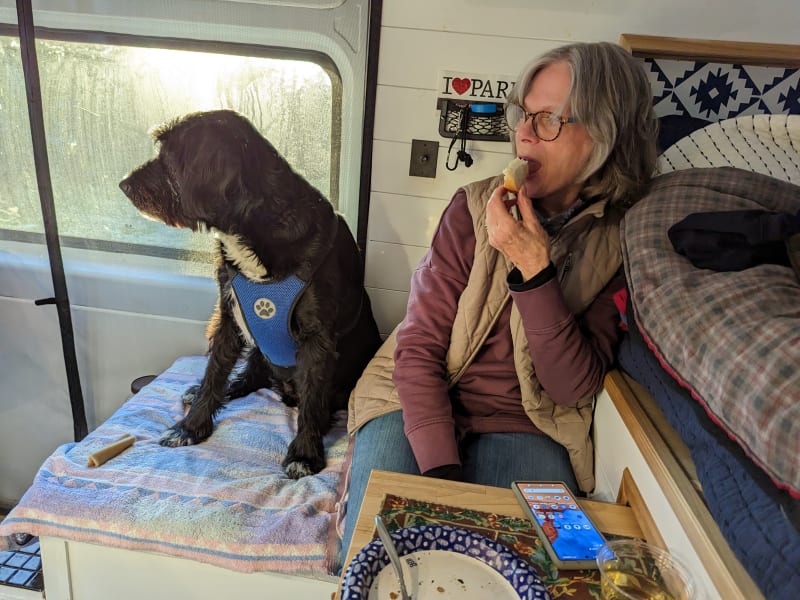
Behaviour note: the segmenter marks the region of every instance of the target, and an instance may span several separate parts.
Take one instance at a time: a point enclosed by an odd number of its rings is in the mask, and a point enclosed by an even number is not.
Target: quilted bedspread
[[[158,445],[160,433],[184,414],[180,396],[187,386],[199,381],[206,365],[205,357],[183,357],[123,405],[113,416],[79,443],[64,444],[45,460],[28,491],[0,526],[0,550],[12,547],[11,533],[24,532],[129,549],[153,551],[204,562],[243,572],[270,571],[292,574],[333,575],[338,569],[337,503],[346,465],[348,441],[343,410],[325,440],[327,467],[319,474],[297,480],[289,479],[279,466],[296,430],[296,409],[286,407],[274,393],[264,389],[228,403],[217,416],[214,434],[200,445],[169,449]],[[135,435],[135,444],[97,468],[87,468],[88,456],[126,433]]]
[[[800,187],[772,177],[730,167],[680,170],[657,177],[648,195],[627,212],[622,225],[622,251],[634,315],[643,336],[665,369],[700,402],[710,416],[778,486],[800,496],[800,280],[791,267],[763,264],[734,273],[695,268],[688,259],[675,252],[667,236],[667,229],[691,213],[753,209],[795,213],[800,209]]]

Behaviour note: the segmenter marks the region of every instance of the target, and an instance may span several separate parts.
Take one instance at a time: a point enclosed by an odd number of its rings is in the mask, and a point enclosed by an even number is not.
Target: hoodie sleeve
[[[425,473],[437,467],[460,464],[452,408],[447,385],[446,358],[452,326],[456,313],[458,300],[466,285],[474,257],[475,237],[464,190],[459,190],[443,213],[429,250],[412,276],[406,317],[398,331],[393,380],[397,388],[403,413],[405,431],[421,472]]]
[[[557,279],[553,276],[537,287],[519,286],[524,291],[515,291],[515,286],[511,286],[511,293],[522,317],[528,343],[537,378],[554,402],[563,405],[574,405],[581,399],[596,393],[602,386],[604,377],[613,362],[622,333],[619,324],[619,312],[613,300],[614,294],[625,286],[624,275],[618,274],[606,287],[580,317],[576,317],[567,306]]]

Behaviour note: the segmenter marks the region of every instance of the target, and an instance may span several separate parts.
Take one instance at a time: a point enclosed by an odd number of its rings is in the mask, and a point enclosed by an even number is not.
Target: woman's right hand
[[[521,219],[517,221],[509,211],[506,199],[507,191],[500,185],[494,191],[487,205],[486,216],[486,227],[490,245],[499,251],[516,266],[525,281],[535,276],[550,264],[550,238],[539,222],[534,212],[531,199],[525,195],[524,188],[518,193],[516,202]]]

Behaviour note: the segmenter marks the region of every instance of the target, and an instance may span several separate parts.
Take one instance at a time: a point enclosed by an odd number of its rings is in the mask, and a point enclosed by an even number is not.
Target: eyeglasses
[[[519,127],[531,119],[534,133],[539,140],[547,142],[555,140],[560,134],[564,124],[575,123],[578,121],[573,117],[561,117],[549,111],[541,111],[532,113],[526,111],[518,104],[509,102],[505,108],[505,119],[510,130],[514,131]]]

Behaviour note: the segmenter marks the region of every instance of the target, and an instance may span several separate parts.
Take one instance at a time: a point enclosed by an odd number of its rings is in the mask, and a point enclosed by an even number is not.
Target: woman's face
[[[529,162],[529,174],[524,186],[525,194],[532,198],[537,208],[548,215],[558,214],[573,204],[585,182],[576,180],[588,162],[593,148],[593,143],[584,127],[579,123],[564,124],[559,135],[555,140],[546,142],[539,140],[533,131],[532,120],[528,120],[516,128],[515,137],[517,156]],[[524,109],[528,112],[551,111],[557,114],[560,107],[564,105],[570,85],[571,69],[568,63],[561,61],[545,67],[534,76],[524,100]],[[566,108],[563,117],[572,116]]]

